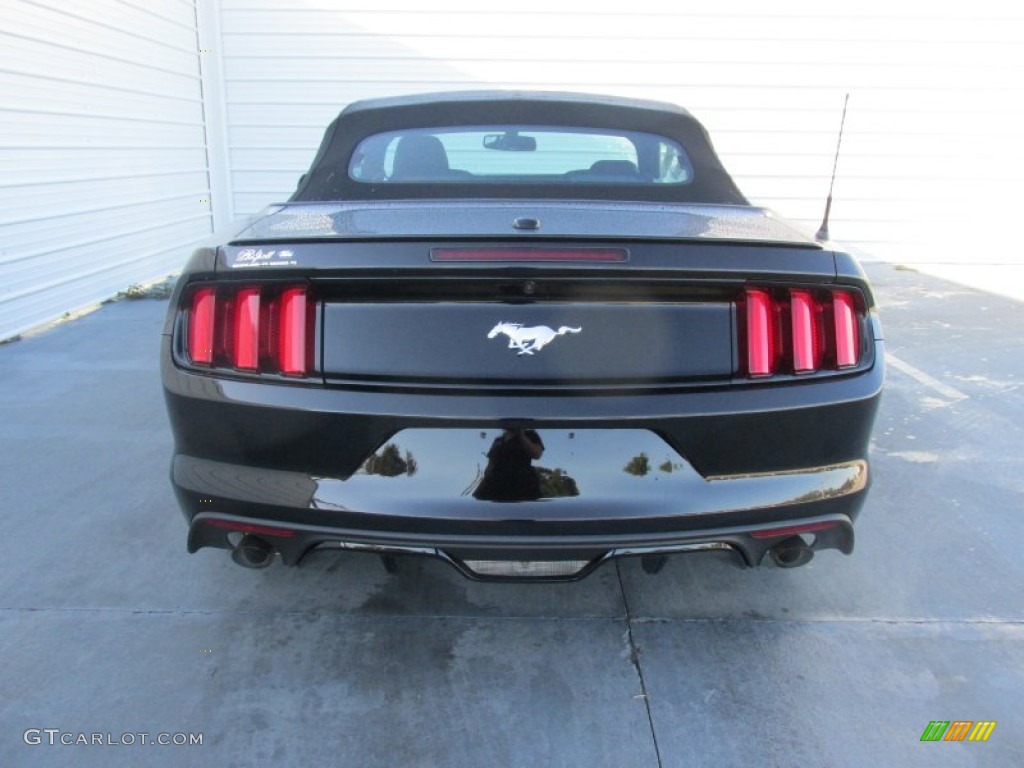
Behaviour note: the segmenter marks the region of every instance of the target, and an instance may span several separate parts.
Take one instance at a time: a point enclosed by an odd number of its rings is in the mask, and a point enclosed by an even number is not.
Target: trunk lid
[[[473,237],[578,238],[718,241],[722,242],[775,244],[820,249],[813,239],[766,209],[747,206],[544,200],[487,200],[378,201],[373,203],[289,203],[270,206],[255,217],[232,240],[237,244],[320,239],[338,240]],[[537,223],[527,231],[516,226],[517,220]]]
[[[317,366],[328,383],[363,386],[432,386],[566,389],[729,382],[739,370],[737,305],[748,282],[823,284],[836,280],[833,255],[764,210],[737,206],[699,206],[538,201],[419,201],[365,204],[335,203],[273,206],[219,252],[217,271],[240,280],[308,280],[319,309]],[[443,251],[487,251],[487,258],[438,260]],[[585,256],[602,250],[622,256],[605,260]],[[520,258],[531,249],[544,251],[545,259]],[[503,248],[514,249],[517,258],[501,259]],[[526,218],[538,228],[517,232]]]

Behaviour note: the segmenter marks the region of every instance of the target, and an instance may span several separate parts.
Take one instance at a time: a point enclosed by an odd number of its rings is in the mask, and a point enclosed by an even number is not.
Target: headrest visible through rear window
[[[449,169],[449,161],[442,142],[436,137],[431,135],[409,135],[401,137],[396,145],[391,179],[395,180],[436,178],[445,174]]]

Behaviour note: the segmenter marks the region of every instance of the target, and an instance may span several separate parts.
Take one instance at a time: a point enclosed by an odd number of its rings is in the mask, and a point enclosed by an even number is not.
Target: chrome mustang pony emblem
[[[557,331],[547,326],[539,326],[525,327],[520,323],[499,322],[488,334],[487,339],[493,339],[500,334],[505,334],[509,339],[508,349],[517,349],[519,355],[532,355],[558,337],[568,333],[581,333],[582,327],[574,328],[562,325]]]

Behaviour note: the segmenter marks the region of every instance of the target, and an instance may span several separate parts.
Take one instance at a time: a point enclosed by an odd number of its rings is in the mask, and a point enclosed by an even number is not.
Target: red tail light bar
[[[860,325],[855,294],[844,290],[821,290],[799,289],[781,290],[751,287],[746,290],[740,305],[740,338],[741,366],[745,375],[758,378],[781,374],[802,374],[825,370],[839,370],[856,366],[860,360]]]
[[[259,369],[259,348],[260,292],[258,288],[248,287],[239,290],[235,297],[233,308],[233,318],[231,334],[234,367],[244,370],[255,371]]]
[[[204,365],[212,364],[214,356],[215,334],[215,312],[216,294],[215,289],[208,287],[197,289],[192,295],[191,308],[188,325],[187,338],[187,346],[192,363]]]
[[[303,377],[309,374],[313,365],[314,307],[305,286],[205,286],[194,289],[186,302],[185,335],[186,355],[193,365],[250,372],[282,374],[288,376]]]

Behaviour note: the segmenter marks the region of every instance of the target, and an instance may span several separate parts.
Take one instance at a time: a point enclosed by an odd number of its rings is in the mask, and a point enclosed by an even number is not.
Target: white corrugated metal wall
[[[0,0],[0,339],[109,296],[135,282],[177,270],[193,244],[211,232],[211,206],[195,8],[191,0],[133,1]]]
[[[196,0],[0,0],[0,339],[111,294],[131,283],[174,270],[214,224],[241,217],[288,196],[311,159],[327,123],[351,100],[400,93],[491,87],[605,92],[668,100],[688,106],[708,126],[725,163],[750,198],[816,230],[827,188],[844,92],[852,94],[831,225],[835,238],[892,260],[1024,263],[1024,254],[1004,237],[1018,215],[1013,197],[1024,172],[1024,6],[998,0],[920,3],[907,0],[775,0],[720,0],[713,5],[637,0],[617,6],[534,0],[491,6],[471,0]]]
[[[643,0],[605,5],[533,0],[494,4],[453,0],[299,0],[219,0],[233,209],[240,216],[288,196],[311,159],[326,124],[349,100],[400,93],[478,87],[561,89],[615,93],[673,101],[689,108],[708,126],[721,156],[747,195],[816,231],[832,167],[844,93],[851,94],[831,228],[834,238],[880,255],[906,261],[979,259],[1024,262],[1024,254],[984,249],[977,236],[993,242],[1013,215],[1012,198],[1024,170],[1024,5],[990,0],[963,3],[892,0],[775,0],[720,0],[712,4]]]

